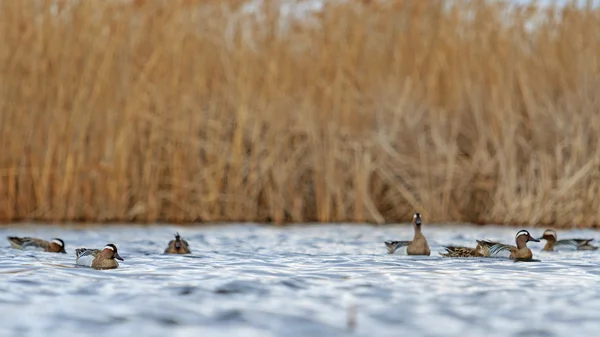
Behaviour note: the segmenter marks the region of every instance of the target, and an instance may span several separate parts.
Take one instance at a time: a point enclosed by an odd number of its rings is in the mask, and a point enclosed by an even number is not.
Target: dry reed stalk
[[[0,220],[184,222],[204,221],[347,222],[391,222],[407,220],[414,211],[422,212],[428,222],[438,221],[596,227],[600,213],[600,119],[597,93],[600,88],[600,11],[595,8],[512,6],[496,1],[371,1],[325,2],[323,10],[300,19],[283,18],[274,0],[248,13],[243,2],[230,0],[211,3],[198,0],[162,1],[4,1],[0,6],[0,142]]]

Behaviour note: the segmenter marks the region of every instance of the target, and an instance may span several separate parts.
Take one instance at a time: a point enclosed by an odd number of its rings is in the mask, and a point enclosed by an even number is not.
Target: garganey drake
[[[427,241],[421,230],[422,222],[420,213],[414,213],[413,218],[414,238],[410,241],[385,241],[386,246],[389,254],[394,254],[397,249],[407,246],[407,255],[430,255],[430,249]]]
[[[64,241],[58,238],[53,238],[52,240],[48,241],[41,239],[29,237],[22,237],[8,236],[7,238],[10,243],[12,248],[25,250],[26,249],[31,249],[42,250],[46,252],[61,253],[66,254]]]
[[[168,244],[168,246],[163,253],[168,254],[188,254],[192,252],[189,248],[188,242],[180,237],[179,233],[175,233],[175,239],[171,240]]]
[[[484,240],[477,240],[478,244],[484,248],[489,250],[491,256],[495,255],[502,251],[506,251],[510,252],[509,258],[514,260],[527,261],[532,260],[533,256],[532,252],[527,246],[527,242],[531,241],[535,242],[539,242],[539,240],[532,237],[527,230],[521,230],[517,232],[515,238],[516,246],[495,242]]]
[[[113,269],[118,267],[119,265],[116,259],[123,261],[123,259],[119,256],[117,248],[113,243],[109,243],[101,250],[97,249],[79,248],[75,250],[76,256],[76,264],[78,265],[90,267],[97,269]]]
[[[542,250],[545,251],[554,251],[555,247],[558,249],[564,248],[573,250],[596,250],[599,248],[589,243],[595,239],[567,239],[557,240],[557,232],[551,229],[544,230],[543,236],[539,238],[539,240],[546,239],[546,243]]]

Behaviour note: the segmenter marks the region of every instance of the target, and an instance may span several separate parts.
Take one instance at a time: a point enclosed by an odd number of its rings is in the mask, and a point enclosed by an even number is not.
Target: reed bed
[[[46,1],[0,1],[0,217],[1,221],[92,222],[346,222],[390,223],[409,220],[414,211],[422,212],[425,222],[463,222],[562,227],[597,227],[600,213],[600,11],[590,6],[539,7],[513,6],[501,1],[327,1],[321,10],[293,17],[280,11],[281,3],[265,0],[261,6],[240,1]],[[286,5],[302,5],[300,1],[286,1]]]

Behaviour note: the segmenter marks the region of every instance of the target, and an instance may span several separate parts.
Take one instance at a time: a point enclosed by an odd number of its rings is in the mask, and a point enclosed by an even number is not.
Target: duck
[[[116,260],[124,261],[118,253],[117,247],[113,244],[109,243],[101,250],[97,249],[79,248],[75,250],[76,256],[76,264],[82,266],[91,267],[95,269],[113,269],[118,268],[119,264]]]
[[[65,244],[63,240],[59,238],[54,238],[48,241],[43,239],[28,237],[24,237],[8,236],[7,238],[12,248],[24,250],[27,249],[31,249],[42,250],[46,252],[59,253],[66,254],[65,248]]]
[[[178,232],[175,235],[175,239],[171,240],[168,244],[168,246],[163,253],[168,254],[187,254],[191,253],[188,242],[186,240],[182,239]]]
[[[502,251],[508,251],[510,259],[521,261],[529,261],[533,259],[533,255],[531,250],[527,246],[527,242],[533,241],[534,242],[540,242],[539,240],[532,237],[528,231],[523,229],[523,230],[518,231],[515,237],[516,246],[487,240],[476,240],[478,244],[490,251],[490,256],[498,255],[497,254]]]
[[[421,214],[417,212],[413,216],[413,222],[414,236],[411,241],[386,241],[384,242],[387,248],[389,254],[394,254],[396,250],[402,247],[407,247],[407,255],[423,255],[430,256],[430,249],[427,241],[421,230],[422,223]]]
[[[443,246],[447,252],[439,254],[443,257],[457,257],[461,258],[466,257],[490,257],[490,253],[489,248],[478,243],[475,248],[463,246]]]
[[[555,248],[559,249],[563,248],[579,250],[596,250],[599,248],[590,244],[590,242],[594,240],[593,238],[589,239],[567,239],[557,240],[557,232],[551,229],[546,229],[543,234],[538,240],[546,240],[546,243],[542,250],[545,251],[553,252]]]

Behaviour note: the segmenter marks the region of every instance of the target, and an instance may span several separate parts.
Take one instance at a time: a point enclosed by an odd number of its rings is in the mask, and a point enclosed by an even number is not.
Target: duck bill
[[[122,259],[118,253],[114,253],[114,258],[120,260],[120,261],[124,261],[123,258]]]
[[[536,239],[532,237],[529,237],[529,240],[527,241],[540,242],[540,239]]]

